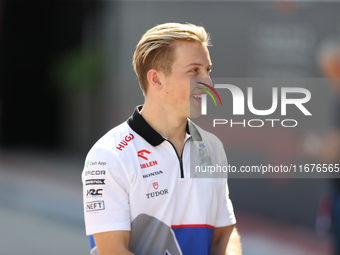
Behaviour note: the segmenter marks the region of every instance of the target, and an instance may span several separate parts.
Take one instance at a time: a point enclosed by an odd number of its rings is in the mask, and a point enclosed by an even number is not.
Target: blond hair
[[[165,23],[154,27],[147,31],[142,37],[136,47],[133,58],[133,66],[139,80],[139,83],[144,95],[146,95],[148,82],[147,78],[147,74],[150,69],[154,69],[162,71],[167,75],[171,74],[172,69],[171,68],[175,60],[175,47],[173,47],[173,42],[178,40],[194,42],[200,43],[206,46],[210,46],[210,37],[203,27],[191,24],[169,23]]]

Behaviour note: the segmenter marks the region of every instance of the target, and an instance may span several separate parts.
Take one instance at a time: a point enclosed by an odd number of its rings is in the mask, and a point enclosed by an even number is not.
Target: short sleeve
[[[130,230],[129,189],[129,179],[122,163],[114,152],[104,149],[93,147],[86,157],[84,168],[82,173],[84,213],[86,232],[87,235],[103,232],[119,230]]]
[[[224,178],[222,184],[221,190],[220,192],[218,205],[218,209],[216,217],[216,222],[215,227],[221,227],[226,226],[233,225],[237,222],[235,217],[232,203],[229,197],[229,191],[226,178]]]

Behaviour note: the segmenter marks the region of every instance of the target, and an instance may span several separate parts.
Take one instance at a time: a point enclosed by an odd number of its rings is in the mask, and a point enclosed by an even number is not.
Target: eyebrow
[[[187,67],[193,65],[203,66],[203,64],[199,63],[191,63],[186,66]],[[213,66],[211,65],[213,64],[209,64],[209,67]]]

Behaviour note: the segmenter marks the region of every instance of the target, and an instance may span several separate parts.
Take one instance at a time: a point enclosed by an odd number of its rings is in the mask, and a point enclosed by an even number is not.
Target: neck
[[[183,143],[185,136],[186,132],[187,118],[183,117],[180,117],[170,109],[168,109],[161,104],[157,104],[150,102],[146,100],[142,110],[141,109],[141,114],[148,124],[161,135],[166,138],[173,143],[179,143],[177,142]]]

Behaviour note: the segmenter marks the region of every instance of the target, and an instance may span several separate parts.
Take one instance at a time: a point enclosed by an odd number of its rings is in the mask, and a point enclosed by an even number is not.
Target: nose
[[[205,80],[203,81],[209,85],[213,84],[212,83],[210,76],[210,75],[209,71],[207,71],[203,73],[202,74],[200,77],[196,77],[203,80]]]

